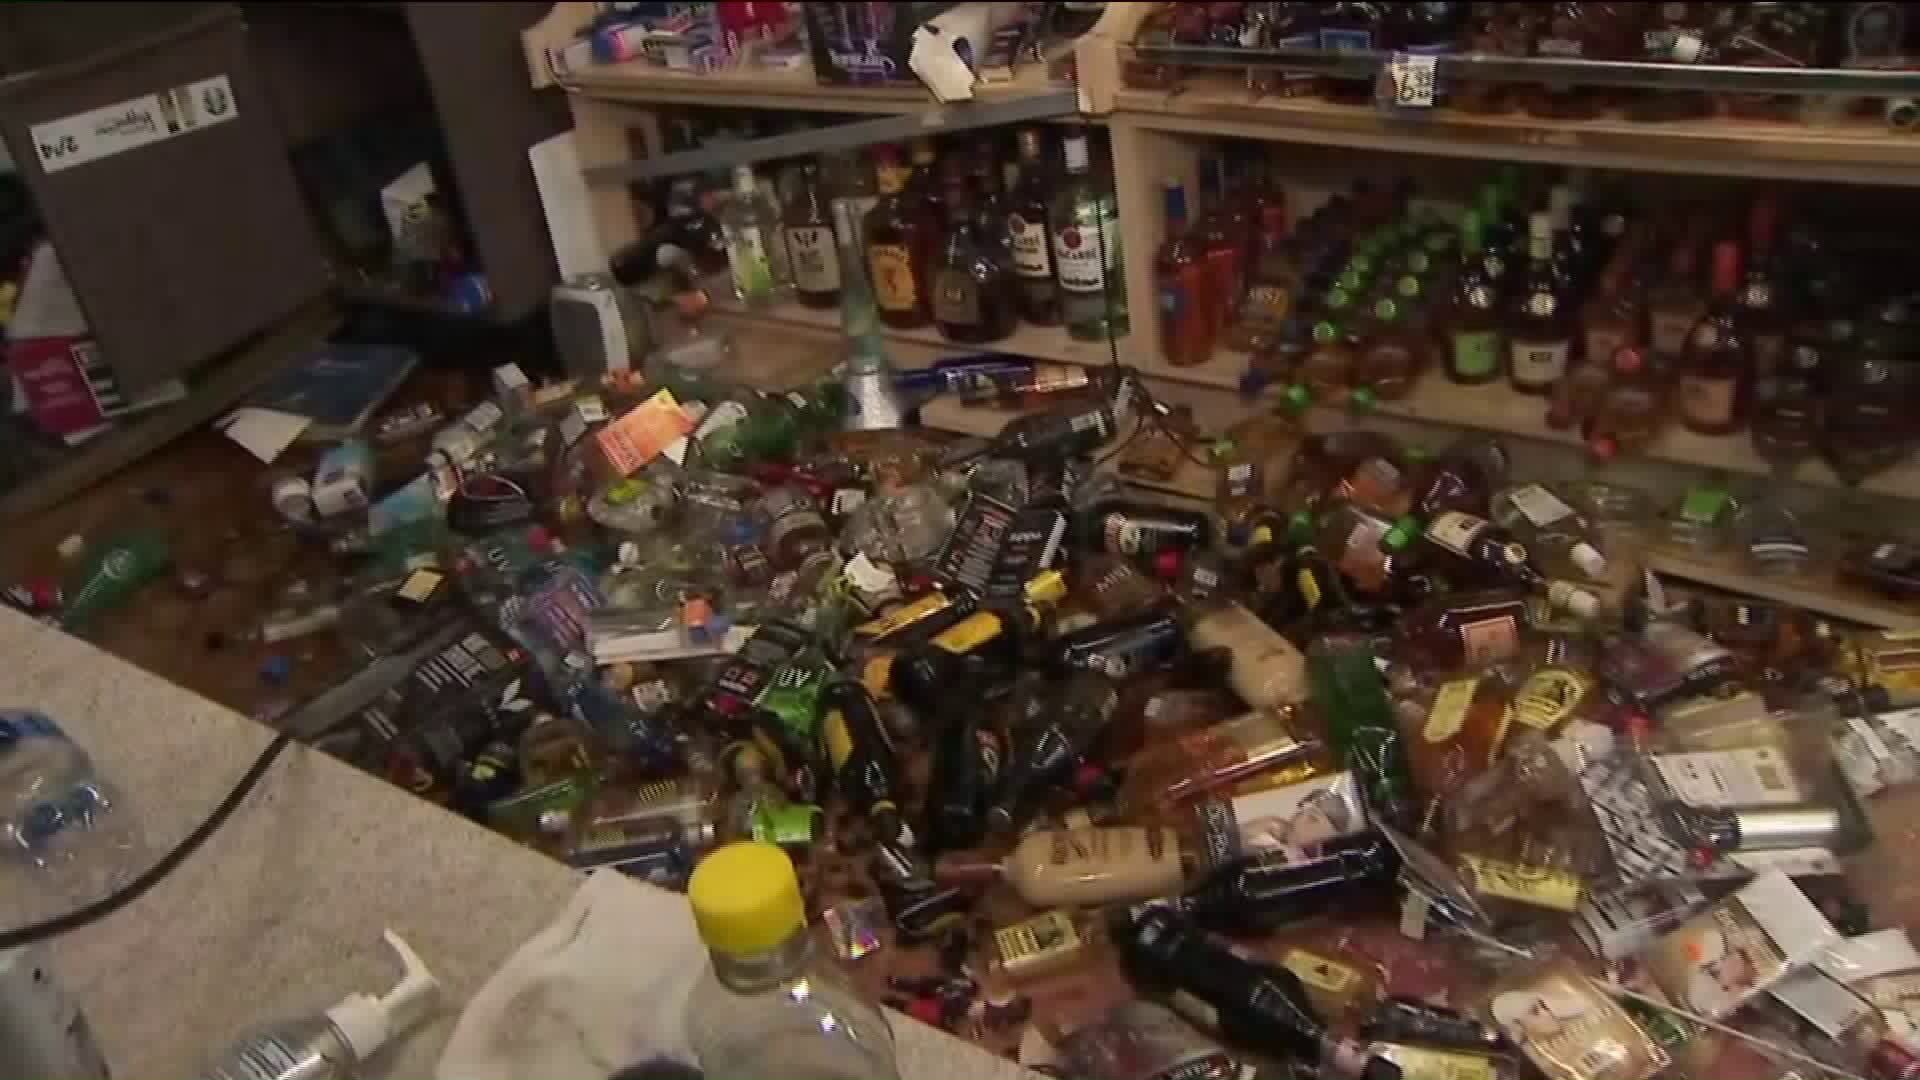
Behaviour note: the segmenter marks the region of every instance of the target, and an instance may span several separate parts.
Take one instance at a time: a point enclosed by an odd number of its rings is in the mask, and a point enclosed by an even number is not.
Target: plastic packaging
[[[51,906],[65,907],[98,899],[144,868],[145,845],[137,823],[111,786],[98,776],[88,755],[49,716],[33,710],[3,710],[0,714],[0,837],[7,855],[0,863],[38,868],[32,883],[21,887],[45,886]]]

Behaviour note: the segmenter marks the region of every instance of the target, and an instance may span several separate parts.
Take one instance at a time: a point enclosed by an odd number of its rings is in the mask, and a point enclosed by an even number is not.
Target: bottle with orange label
[[[1404,729],[1410,767],[1416,784],[1435,800],[1457,791],[1462,784],[1491,767],[1507,735],[1513,716],[1510,688],[1495,676],[1480,674],[1465,674],[1439,683],[1422,719]]]
[[[1309,778],[1321,769],[1311,756],[1318,747],[1317,741],[1299,732],[1290,709],[1259,710],[1146,747],[1130,760],[1119,798],[1120,805],[1134,811],[1166,808],[1269,769],[1281,769],[1296,780]]]

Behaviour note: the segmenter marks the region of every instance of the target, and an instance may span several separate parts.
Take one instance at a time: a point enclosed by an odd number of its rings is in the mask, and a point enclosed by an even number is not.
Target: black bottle
[[[1150,559],[1164,552],[1187,552],[1211,546],[1213,540],[1212,520],[1209,514],[1125,500],[1104,500],[1076,514],[1077,543],[1084,549],[1104,551],[1138,559]]]
[[[1144,612],[1092,624],[1059,638],[1052,647],[1054,663],[1062,668],[1097,672],[1117,680],[1160,667],[1180,657],[1186,650],[1186,636],[1176,611],[1164,606],[1157,606]]]
[[[1251,959],[1230,944],[1196,927],[1170,909],[1160,905],[1141,905],[1115,914],[1109,929],[1128,977],[1142,990],[1171,996],[1176,1009],[1201,1026],[1215,1030],[1226,1040],[1266,1053],[1311,1064],[1319,1062],[1327,1034],[1293,971]]]
[[[1111,721],[1120,699],[1115,685],[1103,675],[1083,671],[1071,676],[1055,697],[1044,692],[1023,698],[1017,710],[1009,755],[999,791],[988,813],[989,829],[1008,836],[1028,820],[1036,797],[1047,785],[1064,782]],[[1045,684],[1033,682],[1026,687],[1030,691]]]
[[[989,803],[999,778],[1003,750],[998,733],[982,719],[978,703],[951,690],[947,705],[940,711],[939,729],[934,739],[925,813],[931,851],[976,847],[985,839]]]
[[[1361,902],[1395,880],[1399,861],[1390,845],[1376,835],[1363,844],[1340,848],[1313,859],[1297,860],[1279,851],[1222,865],[1199,884],[1173,901],[1173,907],[1203,928],[1230,933],[1265,931]]]
[[[1007,422],[985,450],[984,456],[1003,456],[1030,460],[1038,458],[1056,458],[1089,453],[1118,434],[1118,426],[1111,407],[1103,398],[1045,412],[1016,417]]]
[[[1389,997],[1382,1002],[1359,1028],[1362,1039],[1420,1044],[1487,1053],[1511,1049],[1500,1032],[1454,1010],[1400,997]]]
[[[861,684],[849,681],[835,681],[821,694],[821,735],[836,787],[855,810],[869,818],[877,842],[893,842],[901,833],[901,820],[896,800],[902,792],[902,774],[890,739],[869,693]]]

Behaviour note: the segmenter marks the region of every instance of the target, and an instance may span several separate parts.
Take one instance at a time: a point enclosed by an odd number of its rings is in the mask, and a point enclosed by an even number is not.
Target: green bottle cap
[[[1363,278],[1372,272],[1373,258],[1371,252],[1361,251],[1351,256],[1345,269],[1360,274]]]
[[[1362,386],[1352,390],[1348,397],[1348,403],[1351,410],[1358,413],[1368,413],[1376,409],[1378,398],[1372,387]]]
[[[1331,309],[1340,309],[1346,307],[1351,301],[1353,291],[1338,284],[1328,291],[1324,304]]]
[[[1373,310],[1374,315],[1378,320],[1389,323],[1398,320],[1400,313],[1399,305],[1395,300],[1389,297],[1383,297],[1376,301]]]
[[[1303,384],[1293,384],[1287,388],[1283,396],[1282,401],[1287,410],[1296,415],[1303,413],[1312,406],[1312,394],[1310,389]]]
[[[1396,281],[1395,288],[1397,294],[1401,297],[1408,300],[1415,300],[1420,296],[1422,289],[1420,279],[1412,274],[1403,275]]]
[[[1299,541],[1311,535],[1315,525],[1313,516],[1310,512],[1302,510],[1291,513],[1288,518],[1288,537]]]
[[[1220,461],[1230,457],[1234,449],[1234,444],[1231,439],[1223,436],[1213,441],[1209,449],[1209,453],[1213,460]]]
[[[1366,276],[1354,269],[1350,268],[1343,271],[1336,282],[1336,288],[1352,294],[1361,291],[1366,283]]]
[[[1330,344],[1340,339],[1340,333],[1338,325],[1330,320],[1321,320],[1314,325],[1311,334],[1312,341],[1318,344]]]
[[[1405,447],[1404,454],[1409,463],[1417,463],[1427,461],[1433,456],[1431,450],[1422,444],[1412,444]]]
[[[1459,224],[1460,243],[1463,249],[1470,252],[1480,252],[1483,248],[1482,234],[1484,226],[1481,212],[1470,208],[1462,214]]]
[[[1426,273],[1431,267],[1432,261],[1428,251],[1421,249],[1416,249],[1409,252],[1405,260],[1406,269],[1416,275]]]
[[[1382,536],[1381,546],[1388,551],[1397,551],[1406,547],[1421,530],[1418,520],[1411,516],[1403,516]]]

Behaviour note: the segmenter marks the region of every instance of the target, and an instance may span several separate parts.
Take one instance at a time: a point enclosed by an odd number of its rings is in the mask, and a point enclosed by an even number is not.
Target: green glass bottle
[[[1070,336],[1078,340],[1100,341],[1124,337],[1130,329],[1124,275],[1117,198],[1095,180],[1091,169],[1087,135],[1074,133],[1062,141],[1066,167],[1065,186],[1052,205],[1049,219],[1053,229],[1053,249],[1063,320]]]

